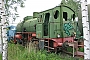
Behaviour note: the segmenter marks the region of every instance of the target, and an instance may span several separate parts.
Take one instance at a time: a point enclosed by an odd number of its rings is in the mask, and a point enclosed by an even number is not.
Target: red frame
[[[45,41],[47,40],[48,44],[48,46],[44,46],[46,47],[48,52],[50,52],[50,48],[51,49],[55,51],[57,51],[58,46],[59,47],[63,47],[62,46],[65,41],[69,41],[67,42],[70,43],[74,42],[74,37],[67,37],[63,38],[43,38],[45,39],[41,38]],[[22,34],[28,34],[28,38],[27,36],[29,42],[33,37],[36,37],[36,33],[34,32],[18,32],[16,33],[17,35]],[[53,47],[51,47],[49,46],[49,41],[52,40],[53,42]],[[81,52],[79,53],[79,52],[75,52],[75,55],[79,55],[77,54],[80,53],[79,54],[83,55],[83,52]],[[14,42],[16,42],[16,38],[15,36]]]
[[[14,34],[19,36],[21,34],[27,34],[29,36],[27,37],[28,39],[29,42],[32,38],[32,37],[36,37],[36,33],[34,32],[16,32],[18,33]],[[14,42],[16,42],[16,35],[14,38]],[[22,39],[21,37],[20,39]]]

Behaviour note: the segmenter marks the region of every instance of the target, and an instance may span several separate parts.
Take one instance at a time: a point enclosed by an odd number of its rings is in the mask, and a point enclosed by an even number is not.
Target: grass
[[[8,60],[78,60],[76,59],[71,56],[59,54],[58,55],[53,53],[48,53],[45,51],[37,51],[37,52],[33,49],[29,52],[27,49],[17,44],[17,45],[9,43],[8,46]],[[79,60],[84,60],[80,58]],[[1,54],[0,57],[1,59]]]
[[[2,55],[0,53],[0,60],[2,60]]]

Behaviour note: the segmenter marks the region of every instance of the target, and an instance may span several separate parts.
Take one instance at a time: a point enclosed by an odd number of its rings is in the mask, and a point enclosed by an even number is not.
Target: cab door
[[[43,34],[42,30],[43,31],[42,27],[43,29],[43,24],[41,23],[42,24],[37,24],[36,27],[36,37],[38,38],[42,38]]]

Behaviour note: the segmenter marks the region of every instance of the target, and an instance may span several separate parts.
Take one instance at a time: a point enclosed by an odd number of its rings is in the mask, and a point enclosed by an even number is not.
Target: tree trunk
[[[82,18],[83,31],[84,41],[84,60],[88,60],[86,59],[90,60],[90,41],[88,40],[90,40],[89,36],[90,38],[89,31],[89,27],[88,14],[88,10],[87,5],[88,7],[87,2],[87,0],[81,0],[81,6]]]
[[[2,28],[1,23],[1,19],[2,13],[1,15],[2,8],[2,4],[0,4],[0,49],[0,53],[2,53]],[[0,3],[2,3],[2,1],[0,0]]]
[[[7,0],[2,0],[2,4],[1,2],[2,6],[2,11],[1,12],[2,16],[0,17],[2,17],[1,21],[2,25],[2,33],[3,45],[3,49],[2,60],[7,60],[7,46],[8,48],[7,41],[7,33],[6,28],[7,24],[6,21],[5,8],[5,1]]]

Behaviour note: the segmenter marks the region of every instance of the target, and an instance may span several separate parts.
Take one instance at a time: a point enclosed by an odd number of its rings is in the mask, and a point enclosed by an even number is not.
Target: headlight
[[[59,39],[60,35],[60,34],[58,34],[57,36]]]

